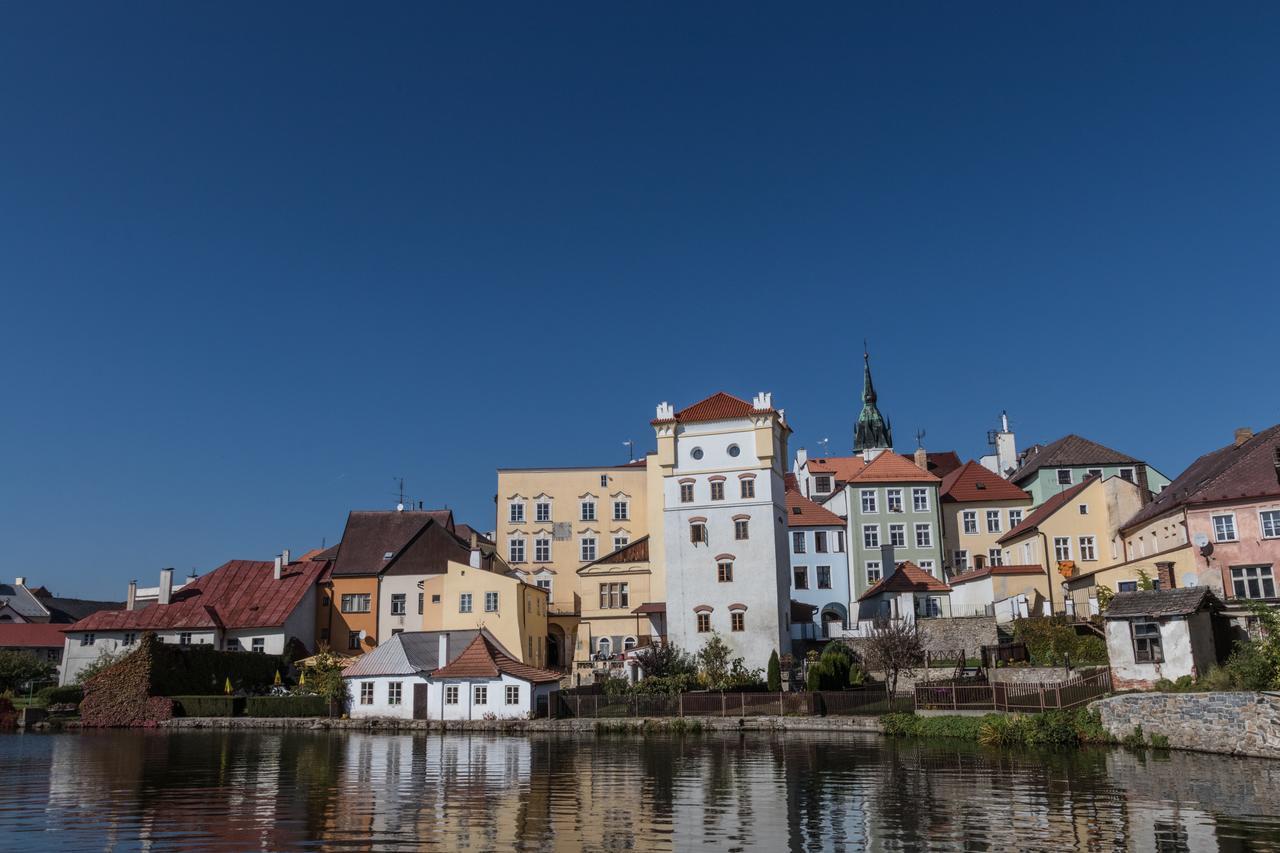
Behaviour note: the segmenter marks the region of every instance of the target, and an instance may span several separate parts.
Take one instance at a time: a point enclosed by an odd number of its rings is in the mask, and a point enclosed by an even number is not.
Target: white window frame
[[[359,704],[364,705],[372,705],[374,700],[374,688],[375,683],[372,681],[362,681],[360,684],[360,695]]]
[[[552,505],[550,501],[538,501],[535,505],[535,518],[537,522],[550,522],[552,519]]]
[[[876,489],[860,489],[860,509],[863,514],[878,514],[878,494]]]
[[[393,682],[388,682],[388,695],[387,699],[388,705],[401,705],[403,697],[403,683],[398,681]]]
[[[1258,511],[1260,535],[1264,539],[1275,539],[1280,538],[1280,509],[1261,509]],[[1268,521],[1270,523],[1271,533],[1267,533]]]
[[[538,562],[543,563],[551,561],[552,546],[552,542],[551,538],[541,537],[535,539],[534,550],[534,562]]]
[[[627,546],[630,542],[628,534],[620,534],[613,537],[613,550],[617,551]]]
[[[613,502],[613,521],[625,521],[630,520],[629,515],[629,501],[622,499],[615,499]]]
[[[978,522],[978,514],[976,510],[964,510],[962,513],[962,535],[976,535],[979,533]]]
[[[933,548],[932,523],[915,523],[914,527],[916,548]],[[925,534],[923,542],[921,536],[922,531]]]
[[[1001,527],[1000,510],[996,509],[987,510],[985,514],[987,533],[1002,533]]]
[[[997,547],[988,548],[988,564],[992,566],[999,566],[1003,565],[1003,552],[1001,548]]]
[[[880,548],[880,524],[862,524],[862,531],[864,548]]]
[[[464,592],[459,594],[459,613],[469,613],[473,612],[473,594],[469,592]]]
[[[1070,536],[1054,537],[1053,542],[1055,561],[1060,562],[1072,560],[1072,542]]]
[[[520,687],[517,685],[505,685],[505,705],[520,705]]]
[[[407,593],[392,593],[390,596],[390,615],[395,616],[402,616],[407,614]]]
[[[512,537],[508,543],[509,554],[508,558],[510,563],[524,563],[526,554],[525,545],[525,539],[522,537]]]
[[[865,561],[864,568],[864,573],[869,587],[883,579],[883,566],[882,561],[878,560]]]
[[[968,549],[958,549],[953,552],[953,564],[958,572],[963,572],[968,570]]]
[[[936,576],[935,573],[936,565],[934,560],[920,560],[918,563],[919,568],[932,576]]]
[[[902,488],[886,488],[886,506],[888,512],[903,512],[903,492]]]
[[[1022,523],[1024,515],[1024,509],[1010,509],[1008,513],[1009,529],[1012,530]]]
[[[1080,556],[1080,560],[1084,562],[1092,562],[1097,560],[1096,537],[1091,535],[1086,536],[1080,536],[1078,539],[1078,545]]]
[[[1211,516],[1211,523],[1213,527],[1214,535],[1214,541],[1219,543],[1234,542],[1239,541],[1239,532],[1234,512],[1215,514]],[[1225,538],[1220,535],[1218,523],[1218,519],[1229,519],[1231,536]]]
[[[509,523],[523,523],[525,520],[525,505],[523,501],[511,501],[509,504]]]
[[[486,591],[484,594],[484,612],[489,613],[495,613],[499,611],[499,593],[496,591]]]
[[[595,537],[588,537],[584,536],[579,540],[580,548],[580,558],[582,562],[593,562],[597,557],[597,541]]]
[[[580,521],[597,521],[596,504],[596,500],[580,500]]]
[[[477,706],[482,705],[488,705],[488,686],[484,684],[473,684],[473,699],[472,704]]]
[[[889,543],[895,547],[906,547],[906,523],[892,523],[888,525],[889,529]]]
[[[445,685],[445,692],[444,701],[446,705],[456,705],[460,704],[460,685],[454,684]]]
[[[913,512],[927,512],[931,511],[931,504],[928,487],[913,487],[912,491],[913,505]]]
[[[260,637],[251,638],[251,651],[257,653],[265,653],[265,638]]]

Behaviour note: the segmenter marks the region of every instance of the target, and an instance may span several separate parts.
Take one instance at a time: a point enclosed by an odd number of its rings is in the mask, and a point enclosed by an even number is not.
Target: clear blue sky
[[[625,438],[649,449],[654,403],[769,389],[794,423],[794,445],[847,452],[859,400],[861,339],[869,338],[882,406],[906,449],[920,427],[929,447],[978,456],[1001,408],[1009,409],[1022,445],[1076,432],[1144,458],[1171,476],[1244,424],[1261,427],[1277,418],[1276,321],[1280,307],[1280,8],[1273,4],[859,4],[821,7],[665,4],[172,4],[8,4],[0,17],[0,372],[4,575],[22,574],[63,594],[122,597],[126,580],[316,546],[339,536],[348,509],[390,507],[398,475],[413,496],[480,527],[492,526],[495,467],[625,462]]]

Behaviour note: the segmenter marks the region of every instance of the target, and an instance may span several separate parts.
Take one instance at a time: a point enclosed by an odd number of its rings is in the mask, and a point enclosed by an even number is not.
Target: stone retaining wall
[[[1093,666],[1077,668],[1019,666],[1015,667],[1001,667],[985,670],[989,682],[996,683],[1019,684],[1053,684],[1092,675],[1108,669],[1104,666]]]
[[[1212,693],[1139,693],[1109,697],[1090,704],[1100,715],[1102,724],[1113,737],[1121,738],[1130,734],[1140,725],[1145,735],[1161,735],[1167,738],[1171,748],[1230,754],[1280,758],[1280,695],[1248,692],[1216,692]]]

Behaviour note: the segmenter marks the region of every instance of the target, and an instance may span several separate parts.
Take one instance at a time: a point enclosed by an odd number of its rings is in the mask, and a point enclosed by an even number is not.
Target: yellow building
[[[642,646],[665,640],[665,603],[660,593],[656,595],[651,559],[650,537],[646,536],[577,570],[582,600],[578,638],[585,648],[594,649],[598,657],[604,658]]]
[[[1120,525],[1132,517],[1142,506],[1142,491],[1136,484],[1119,477],[1100,478],[1090,476],[1080,483],[1054,495],[1043,503],[1020,524],[997,541],[1003,549],[1003,564],[1013,566],[1037,565],[1045,567],[1055,579],[1049,590],[1049,598],[1054,612],[1065,612],[1063,582],[1072,577],[1112,566],[1123,561],[1118,535]],[[1088,612],[1076,611],[1081,617]]]
[[[514,575],[450,561],[445,573],[428,577],[422,582],[425,602],[421,631],[447,631],[485,628],[509,651],[520,656],[521,662],[538,667],[546,666],[548,627],[548,595],[546,590],[525,582]]]
[[[970,461],[945,476],[940,489],[941,513],[944,547],[943,560],[947,569],[946,578],[951,579],[963,573],[992,565],[1004,565],[1003,547],[999,543],[1000,538],[1017,527],[1031,511],[1031,495],[974,461]]]
[[[495,527],[498,550],[518,577],[547,591],[550,601],[546,666],[567,667],[573,659],[586,660],[590,647],[578,633],[584,609],[594,609],[599,599],[588,603],[585,598],[598,595],[594,580],[585,588],[577,570],[651,534],[649,519],[661,519],[661,488],[650,488],[648,480],[655,474],[644,459],[627,465],[598,467],[498,469],[497,517]],[[649,568],[649,594],[660,593],[664,587],[660,568]]]

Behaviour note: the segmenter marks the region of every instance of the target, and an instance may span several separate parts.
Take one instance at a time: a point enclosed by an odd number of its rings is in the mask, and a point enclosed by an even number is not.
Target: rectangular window
[[[1276,592],[1272,565],[1256,566],[1232,567],[1231,571],[1234,596],[1243,599],[1276,598]]]
[[[1094,561],[1097,559],[1096,554],[1095,536],[1080,536],[1079,541],[1080,560],[1085,561]]]
[[[129,632],[124,634],[123,645],[128,646],[135,644],[136,640],[136,633]]]
[[[746,499],[751,499],[755,498],[755,480],[750,478],[745,478],[740,481],[740,488],[741,498]]]
[[[1078,511],[1080,515],[1088,515],[1088,505],[1083,503],[1078,505]]]
[[[388,685],[388,705],[398,705],[402,704],[402,682],[390,682]]]
[[[616,551],[626,547],[629,543],[629,535],[624,534],[614,536],[613,541],[613,550]]]
[[[359,631],[350,631],[348,637],[348,650],[359,650],[361,646],[361,639]]]
[[[580,502],[580,520],[585,521],[592,521],[596,520],[596,505],[594,501],[584,501]]]
[[[1235,541],[1237,537],[1234,514],[1225,514],[1212,516],[1212,521],[1214,529],[1215,541],[1222,542]]]
[[[806,553],[806,539],[804,531],[793,531],[792,536],[792,547],[793,553],[800,554]]]
[[[629,583],[603,583],[599,584],[600,609],[619,609],[629,607]]]
[[[424,611],[424,593],[418,593],[417,598],[417,611],[418,615],[423,615]]]
[[[473,594],[469,592],[461,593],[459,597],[459,613],[468,613],[472,612],[473,598]]]
[[[447,685],[445,688],[445,703],[449,705],[455,705],[459,704],[459,697],[460,689],[458,685]]]
[[[180,632],[179,637],[179,645],[184,646],[191,646],[192,636],[191,632]]]
[[[711,481],[710,486],[711,500],[716,501],[724,500],[724,481],[721,480]]]
[[[1266,510],[1260,512],[1260,527],[1263,538],[1280,538],[1280,510]]]
[[[832,489],[832,478],[828,475],[820,475],[815,477],[814,484],[815,493],[822,494],[829,493]]]
[[[1096,468],[1091,468],[1087,470],[1087,476],[1101,478],[1103,473],[1102,469]]]
[[[1069,537],[1054,537],[1054,543],[1055,559],[1058,561],[1067,561],[1071,560],[1071,542]]]
[[[368,681],[361,682],[360,701],[360,705],[372,705],[374,697],[374,682]]]
[[[690,527],[690,541],[695,544],[704,544],[708,542],[706,525],[701,522],[691,522]]]
[[[1003,563],[1003,559],[1002,550],[999,548],[990,548],[988,552],[988,559],[989,565],[996,566],[1001,566]]]
[[[487,685],[473,685],[473,705],[487,705]]]
[[[509,504],[509,521],[512,523],[522,523],[525,519],[525,507],[523,502],[513,502]]]
[[[832,589],[831,570],[831,566],[816,566],[817,580],[817,587],[820,589]]]
[[[1001,523],[999,510],[986,510],[986,525],[988,533],[1001,533]]]
[[[1022,543],[1023,559],[1023,565],[1029,565],[1032,563],[1032,558],[1033,546],[1031,541],[1027,541]]]
[[[233,638],[226,638],[224,642],[225,651],[238,652],[242,649],[239,639]]]
[[[711,631],[710,616],[708,613],[696,613],[696,624],[698,633],[707,633]]]
[[[930,575],[935,575],[935,564],[933,560],[920,560],[918,566],[924,571]]]
[[[593,537],[583,537],[580,542],[580,554],[582,562],[590,562],[596,560],[596,539]]]
[[[1072,475],[1070,469],[1057,469],[1057,483],[1060,485],[1070,485],[1072,482]]]
[[[749,521],[745,519],[740,519],[735,521],[735,540],[745,540],[749,539]]]
[[[552,587],[552,579],[543,577],[536,580],[536,585],[538,588],[546,591],[550,600]]]
[[[824,531],[815,531],[814,535],[815,553],[828,553],[828,534]]]
[[[340,608],[343,613],[366,613],[370,612],[371,606],[371,594],[342,594],[340,601]]]
[[[1012,509],[1008,511],[1009,525],[1011,530],[1021,523],[1023,518],[1023,509]]]
[[[1136,663],[1163,663],[1163,658],[1159,624],[1151,621],[1136,621],[1132,623],[1134,659]]]
[[[968,566],[968,550],[955,550],[953,553],[953,564],[958,572],[963,572],[967,570]]]
[[[978,531],[977,511],[973,510],[967,510],[962,513],[963,527],[963,533],[967,535],[976,535]]]
[[[505,688],[505,704],[510,705],[518,705],[519,703],[520,689],[518,685],[507,685]]]
[[[497,612],[499,608],[499,593],[495,591],[486,591],[484,595],[484,606],[485,612]]]
[[[912,489],[913,505],[914,512],[926,512],[930,510],[929,490],[926,488],[921,488],[917,487]]]
[[[865,564],[866,581],[870,585],[877,583],[882,579],[882,563],[879,561],[867,561]]]
[[[539,538],[535,540],[535,562],[549,562],[551,554],[551,540],[547,538]]]
[[[1119,476],[1124,480],[1131,482],[1135,482],[1135,474],[1133,468],[1119,468]]]
[[[390,612],[393,616],[406,614],[406,594],[402,593],[393,593],[390,597]]]
[[[890,544],[896,547],[905,547],[906,543],[905,528],[905,524],[889,524],[889,536]]]
[[[869,548],[876,548],[880,547],[879,534],[879,525],[863,525],[862,529],[864,540],[864,547]]]
[[[441,604],[441,594],[432,594],[431,601],[432,604]]]
[[[915,533],[916,547],[921,548],[927,548],[932,547],[932,525],[927,523],[917,523],[915,526]]]
[[[835,548],[836,553],[845,553],[845,534],[843,530],[838,530],[835,534],[836,543]]]
[[[887,510],[890,512],[903,512],[903,490],[900,488],[890,488],[886,490],[886,498]]]
[[[251,651],[258,653],[265,653],[265,638],[258,637],[256,638],[252,638],[251,643]]]
[[[682,503],[686,503],[693,502],[694,498],[694,483],[680,483],[680,499]]]
[[[798,590],[808,590],[808,581],[807,566],[793,566],[794,587]]]
[[[1120,581],[1117,585],[1117,592],[1133,592],[1137,591],[1137,581]]]
[[[629,505],[628,501],[618,500],[613,502],[613,520],[617,521],[629,519]]]
[[[537,522],[547,522],[551,521],[551,503],[543,501],[535,503],[535,517]]]
[[[860,489],[861,511],[864,513],[873,514],[878,512],[877,499],[877,493],[875,489]]]
[[[724,583],[733,581],[733,562],[726,560],[718,562],[717,567],[718,582]]]
[[[734,611],[730,613],[731,621],[731,631],[737,632],[741,632],[745,630],[745,614],[741,611]]]
[[[602,488],[607,488],[608,486],[609,479],[607,474],[600,474],[600,484]]]

